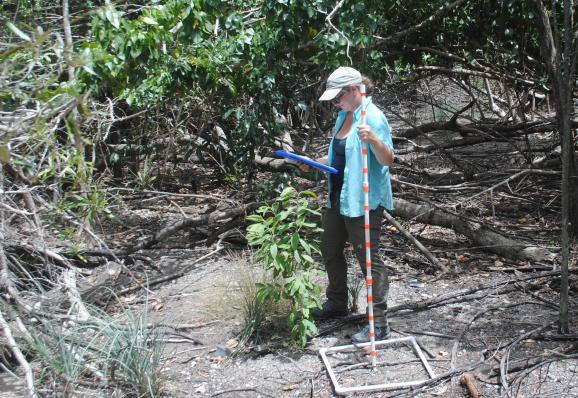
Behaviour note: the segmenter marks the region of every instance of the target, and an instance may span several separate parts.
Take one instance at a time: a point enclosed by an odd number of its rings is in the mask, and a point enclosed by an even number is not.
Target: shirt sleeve
[[[392,152],[394,152],[391,131],[388,121],[386,117],[380,110],[376,109],[377,112],[370,118],[368,118],[368,123],[372,129],[377,135],[381,140],[381,141],[387,145]]]

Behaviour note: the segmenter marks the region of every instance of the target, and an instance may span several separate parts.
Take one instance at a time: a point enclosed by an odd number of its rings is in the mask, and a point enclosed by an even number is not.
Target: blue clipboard
[[[327,172],[334,174],[338,174],[338,170],[334,168],[321,163],[315,161],[307,157],[299,155],[289,152],[282,150],[278,150],[274,153],[280,156],[298,161],[304,163],[321,170]]]

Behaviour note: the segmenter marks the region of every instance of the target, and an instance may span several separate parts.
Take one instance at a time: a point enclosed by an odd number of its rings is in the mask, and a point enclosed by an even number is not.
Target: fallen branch
[[[150,248],[160,242],[179,231],[183,229],[201,225],[211,225],[219,221],[236,217],[245,213],[246,209],[244,206],[239,206],[231,209],[221,210],[216,210],[206,215],[193,218],[186,218],[182,220],[174,222],[147,239],[131,247],[115,251],[116,256],[124,256],[141,250]]]
[[[507,392],[509,388],[507,377],[507,364],[509,360],[511,350],[516,344],[525,339],[551,326],[551,324],[546,324],[532,330],[519,336],[510,344],[508,346],[500,361],[500,378],[501,384],[505,391]]]
[[[490,251],[506,258],[514,259],[529,260],[533,262],[538,262],[546,260],[553,260],[556,256],[547,249],[539,247],[523,242],[517,241],[505,236],[486,225],[480,222],[474,221],[448,211],[425,203],[417,204],[406,201],[402,199],[396,199],[395,206],[394,215],[405,219],[427,224],[450,228],[457,232],[466,236],[472,240],[478,246],[485,247]]]
[[[151,280],[147,283],[147,287],[150,287],[154,285],[173,280],[181,277],[187,274],[193,267],[196,264],[207,258],[208,258],[221,251],[223,248],[221,245],[224,235],[217,243],[217,248],[211,252],[197,259],[193,262],[177,272],[164,276]],[[138,284],[140,285],[124,289],[115,293],[119,297],[123,295],[128,294],[143,288],[142,284]]]
[[[552,176],[556,176],[561,175],[559,171],[544,170],[532,169],[524,169],[512,175],[496,184],[461,201],[453,207],[458,207],[471,200],[486,193],[491,192],[495,189],[525,175],[532,174],[545,175]]]
[[[13,336],[10,328],[3,316],[2,311],[0,311],[0,327],[2,327],[3,333],[9,347],[16,358],[21,367],[23,368],[30,397],[34,398],[38,397],[36,390],[34,386],[34,378],[31,366],[23,354],[15,340]]]
[[[181,197],[186,197],[213,200],[221,202],[227,202],[232,204],[236,204],[236,201],[232,200],[232,199],[215,196],[195,194],[186,194],[169,192],[149,190],[138,190],[127,188],[109,188],[105,191],[121,191],[138,193],[145,194],[150,194],[157,195],[160,197],[164,196]]]
[[[435,266],[440,269],[445,274],[450,272],[449,268],[439,262],[435,256],[413,236],[403,228],[401,224],[396,221],[388,212],[384,210],[384,217],[408,240]]]
[[[257,396],[262,396],[267,397],[274,398],[274,396],[267,394],[262,391],[259,390],[255,387],[247,387],[245,388],[238,388],[219,391],[215,393],[210,396],[211,398],[228,394],[240,392],[252,392],[257,394]]]

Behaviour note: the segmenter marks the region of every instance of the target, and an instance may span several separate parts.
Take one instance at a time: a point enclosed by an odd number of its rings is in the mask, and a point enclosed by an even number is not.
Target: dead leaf
[[[239,345],[239,341],[235,339],[230,339],[225,343],[226,347],[230,348],[234,348],[238,346]]]
[[[458,262],[463,262],[461,263],[468,261],[468,257],[464,255],[458,255],[456,259],[457,259]]]
[[[163,307],[164,309],[164,304],[160,301],[156,299],[153,299],[149,300],[150,309],[151,308],[155,311],[160,311]]]
[[[521,343],[525,345],[534,345],[536,344],[536,340],[530,339],[526,339],[521,342]]]
[[[132,294],[133,295],[128,295],[123,297],[122,300],[123,301],[127,303],[129,303],[135,300],[136,299],[136,295]]]
[[[293,384],[289,385],[282,387],[282,391],[288,391],[293,390],[299,387],[299,384]]]
[[[439,351],[438,354],[438,356],[444,358],[442,357],[446,357],[450,354],[448,352],[444,351]]]
[[[527,224],[528,222],[527,218],[523,217],[521,219],[520,217],[517,221],[518,224]]]
[[[495,266],[497,267],[501,267],[505,264],[499,260],[495,260],[494,263]]]

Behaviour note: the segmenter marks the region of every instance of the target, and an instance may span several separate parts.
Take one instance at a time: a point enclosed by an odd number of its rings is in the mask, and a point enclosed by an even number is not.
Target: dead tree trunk
[[[394,215],[407,219],[427,224],[435,225],[453,229],[457,232],[466,236],[472,240],[478,246],[484,247],[490,251],[506,258],[536,261],[548,260],[553,258],[553,254],[545,249],[527,244],[523,242],[517,241],[503,235],[484,224],[470,220],[460,216],[424,203],[418,204],[412,203],[402,199],[396,199],[395,204]]]
[[[541,0],[533,0],[533,4],[537,14],[536,22],[540,33],[540,49],[548,70],[557,107],[556,112],[560,130],[562,154],[562,190],[561,245],[562,249],[561,264],[562,275],[561,279],[559,329],[559,333],[569,333],[568,296],[568,277],[569,243],[570,232],[578,230],[578,204],[576,200],[576,183],[572,119],[572,92],[576,85],[576,75],[575,77],[577,51],[576,46],[577,42],[574,24],[574,2],[565,0],[563,6],[563,29],[558,29],[555,17],[553,18],[554,28],[553,30],[547,9]]]

